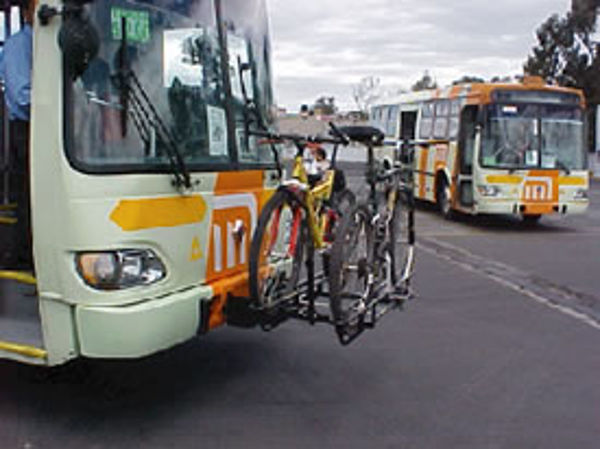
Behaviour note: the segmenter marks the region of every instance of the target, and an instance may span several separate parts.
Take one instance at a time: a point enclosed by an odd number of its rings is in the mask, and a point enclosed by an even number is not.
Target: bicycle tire
[[[293,198],[292,194],[284,190],[278,190],[263,207],[251,243],[249,262],[249,289],[250,295],[255,304],[260,307],[266,307],[273,306],[280,298],[285,297],[292,293],[298,284],[303,263],[309,254],[311,246],[307,237],[308,231],[302,205]],[[284,254],[270,253],[276,247],[280,250],[285,250]],[[282,229],[281,225],[292,227],[289,229]]]
[[[388,244],[391,245],[390,252],[392,259],[392,269],[391,273],[392,281],[392,288],[399,288],[410,279],[412,272],[412,267],[414,259],[414,201],[410,192],[399,189],[393,212],[392,217],[388,225],[389,233],[389,240]]]
[[[329,284],[330,310],[333,322],[338,328],[351,325],[355,319],[360,319],[361,312],[360,307],[361,301],[369,296],[369,286],[371,272],[370,265],[373,259],[373,230],[371,224],[371,215],[367,206],[361,204],[354,207],[352,211],[344,216],[337,232],[330,254]]]

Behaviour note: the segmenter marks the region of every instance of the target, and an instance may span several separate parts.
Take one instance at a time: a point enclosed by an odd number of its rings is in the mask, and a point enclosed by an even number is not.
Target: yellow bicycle
[[[331,138],[260,132],[254,133],[273,144],[291,140],[296,148],[291,179],[283,181],[261,212],[251,244],[249,263],[249,286],[251,298],[256,307],[262,309],[273,309],[284,303],[297,305],[301,301],[306,301],[314,307],[315,285],[326,279],[328,268],[328,254],[338,225],[345,210],[350,210],[355,202],[354,194],[346,188],[343,172],[336,170],[337,151],[340,145],[348,145],[348,141],[341,136]],[[333,144],[330,168],[320,177],[316,179],[307,173],[304,155],[307,145],[316,144]],[[322,255],[317,261],[315,253]]]

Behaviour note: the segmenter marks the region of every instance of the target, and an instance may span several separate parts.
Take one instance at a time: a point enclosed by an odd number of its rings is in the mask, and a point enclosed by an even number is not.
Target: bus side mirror
[[[58,15],[62,16],[63,22],[59,31],[58,40],[69,76],[74,80],[80,77],[85,71],[91,61],[95,58],[98,53],[100,45],[100,39],[98,31],[90,21],[85,12],[85,4],[93,2],[95,0],[65,0],[64,5],[61,10],[45,4],[40,6],[38,13],[38,17],[42,26],[47,26],[52,19]]]
[[[66,68],[70,77],[74,80],[80,77],[85,71],[92,60],[97,56],[100,46],[100,39],[98,31],[89,19],[81,6],[72,13],[63,14],[63,22],[58,37],[59,46],[62,50]]]

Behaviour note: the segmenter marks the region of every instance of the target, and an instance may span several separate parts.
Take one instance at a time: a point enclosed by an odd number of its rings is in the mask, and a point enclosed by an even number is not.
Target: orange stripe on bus
[[[204,199],[198,196],[183,197],[179,196],[164,198],[155,198],[131,200],[121,200],[110,215],[110,219],[124,231],[128,232],[167,227],[174,227],[198,223],[204,220],[207,208]]]
[[[426,191],[427,173],[426,175],[428,165],[429,153],[429,148],[424,146],[420,150],[419,181],[419,197],[425,200],[426,196]]]
[[[214,191],[215,195],[219,195],[229,193],[244,193],[257,190],[258,189],[262,189],[264,177],[263,172],[254,170],[256,171],[243,171],[221,172],[219,173],[216,185]]]

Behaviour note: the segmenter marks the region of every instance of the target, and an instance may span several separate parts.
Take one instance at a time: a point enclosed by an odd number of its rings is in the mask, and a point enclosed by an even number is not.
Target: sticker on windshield
[[[557,163],[557,159],[555,155],[549,154],[543,154],[542,157],[542,168],[548,169],[552,169],[556,168]]]
[[[201,87],[203,83],[202,49],[205,36],[204,29],[177,29],[164,31],[163,36],[163,74],[164,86],[169,88],[178,83],[181,85],[192,87]]]
[[[537,166],[539,163],[539,156],[538,151],[527,151],[525,155],[525,161],[526,165],[531,166]]]
[[[228,154],[226,116],[224,109],[208,105],[207,106],[207,112],[209,136],[209,151],[211,156],[227,156]]]
[[[111,10],[111,20],[112,38],[116,40],[122,40],[122,29],[123,19],[125,19],[127,32],[126,36],[128,41],[144,43],[150,41],[150,17],[148,11],[142,11],[113,7]]]

